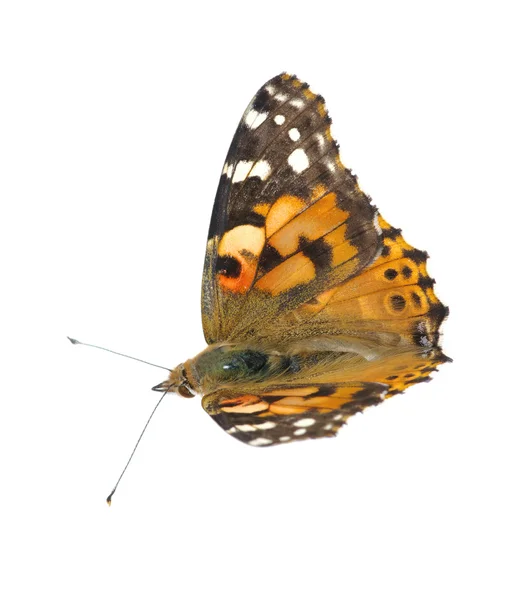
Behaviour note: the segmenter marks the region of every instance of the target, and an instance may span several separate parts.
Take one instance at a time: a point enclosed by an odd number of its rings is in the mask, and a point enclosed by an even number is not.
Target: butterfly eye
[[[190,398],[194,397],[195,393],[194,395],[185,385],[180,385],[177,389],[179,395],[186,398]]]

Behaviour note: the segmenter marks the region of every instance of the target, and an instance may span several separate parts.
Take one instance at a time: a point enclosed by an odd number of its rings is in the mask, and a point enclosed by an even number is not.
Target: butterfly
[[[359,186],[356,177],[341,163],[338,146],[330,132],[331,121],[322,97],[315,94],[295,76],[282,73],[260,87],[244,113],[227,154],[214,204],[207,244],[202,287],[202,320],[207,349],[175,368],[155,390],[176,392],[187,398],[201,393],[203,409],[231,436],[252,446],[269,446],[307,439],[334,436],[350,417],[418,383],[427,381],[439,365],[449,360],[439,346],[439,328],[449,311],[436,296],[426,268],[427,254],[406,243],[399,230],[389,225]]]

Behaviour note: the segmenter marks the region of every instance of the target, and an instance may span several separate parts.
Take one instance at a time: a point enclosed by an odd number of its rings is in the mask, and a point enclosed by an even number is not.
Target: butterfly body
[[[166,382],[155,389],[178,391],[183,395],[203,394],[203,407],[229,434],[253,446],[267,446],[303,439],[333,436],[349,417],[414,384],[429,380],[429,374],[447,360],[439,345],[439,328],[448,310],[437,298],[426,269],[427,254],[408,245],[398,229],[389,226],[359,187],[357,180],[341,163],[323,99],[295,77],[283,74],[267,82],[257,93],[244,114],[231,144],[217,191],[209,233],[203,277],[202,300],[203,328],[208,347],[200,354],[177,367]]]

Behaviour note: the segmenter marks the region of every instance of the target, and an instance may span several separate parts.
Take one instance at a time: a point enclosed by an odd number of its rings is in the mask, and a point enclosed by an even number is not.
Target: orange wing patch
[[[273,206],[267,218],[266,229],[269,244],[280,252],[281,256],[289,256],[298,250],[301,237],[312,242],[346,221],[350,214],[336,206],[337,197],[335,193],[328,193],[305,209],[306,203],[296,198],[297,204],[293,204],[293,197],[286,197],[279,198]],[[292,204],[292,208],[287,218],[276,227],[276,219],[269,226],[269,222],[274,215],[276,205],[283,206],[283,198],[287,198]],[[304,207],[305,211],[301,212]]]
[[[258,280],[255,287],[263,292],[267,292],[274,296],[293,288],[298,285],[308,283],[315,279],[316,275],[316,271],[315,266],[311,259],[301,253],[297,253],[281,263]]]
[[[283,195],[276,200],[272,205],[267,215],[265,229],[267,238],[269,238],[277,231],[282,228],[285,224],[289,222],[300,212],[306,207],[306,203],[303,199],[296,196],[288,195]]]
[[[358,254],[358,248],[348,240],[346,236],[347,232],[347,225],[344,223],[323,237],[324,241],[332,248],[332,267],[336,267],[350,260]]]

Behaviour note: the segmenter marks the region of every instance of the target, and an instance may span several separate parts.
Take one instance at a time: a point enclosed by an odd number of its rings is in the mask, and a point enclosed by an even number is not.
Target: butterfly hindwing
[[[294,76],[282,75],[271,80],[260,89],[244,113],[227,156],[214,205],[204,268],[202,304],[204,334],[208,343],[249,338],[267,322],[299,306],[332,287],[352,277],[372,262],[381,251],[381,235],[375,209],[358,186],[356,179],[341,163],[337,146],[330,134],[330,121],[322,98],[314,94]]]
[[[367,407],[378,404],[384,399],[388,386],[376,383],[363,382],[357,383],[326,385],[309,384],[292,387],[276,387],[256,393],[237,392],[230,390],[221,390],[203,397],[203,407],[225,431],[239,440],[253,446],[268,446],[307,439],[334,436],[350,416],[362,411]]]

